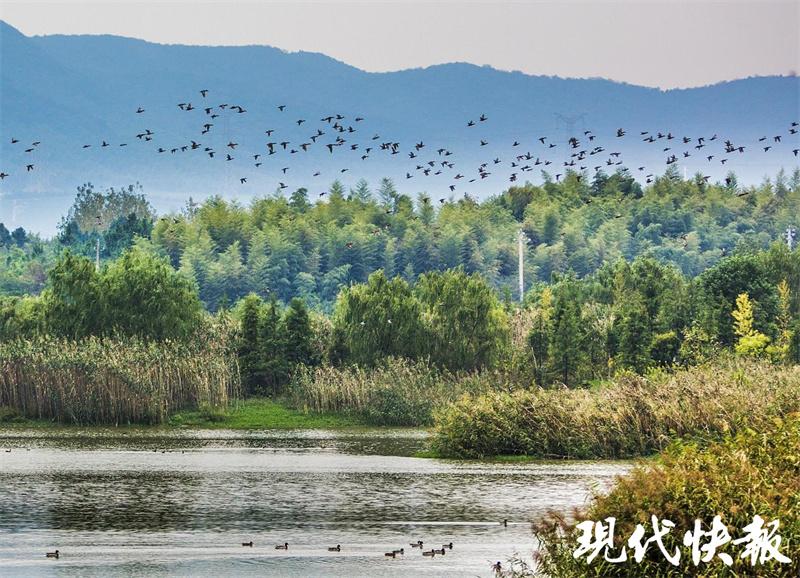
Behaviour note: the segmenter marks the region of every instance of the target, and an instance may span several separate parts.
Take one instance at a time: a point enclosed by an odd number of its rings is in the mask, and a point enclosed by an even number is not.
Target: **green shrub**
[[[24,421],[24,417],[20,415],[18,411],[14,408],[6,406],[0,406],[0,423],[13,423],[17,422]]]
[[[773,578],[795,576],[800,565],[800,415],[795,414],[784,420],[777,418],[764,421],[758,431],[748,428],[704,448],[694,443],[674,443],[656,461],[641,464],[626,476],[619,479],[609,494],[597,496],[586,511],[577,513],[576,519],[570,523],[554,513],[534,527],[539,542],[538,571],[548,576],[568,577],[607,576],[675,578],[687,576]],[[771,563],[752,566],[749,559],[741,560],[744,545],[727,544],[718,550],[730,554],[734,562],[729,569],[716,557],[709,563],[692,564],[690,549],[682,544],[683,534],[694,527],[694,520],[699,519],[707,531],[715,515],[720,515],[731,537],[737,539],[743,535],[742,529],[758,514],[767,523],[779,519],[780,553],[794,561],[790,564]],[[679,567],[670,565],[653,544],[641,563],[628,562],[614,564],[604,561],[600,555],[587,565],[585,557],[574,558],[573,553],[577,547],[577,524],[585,520],[597,521],[612,517],[616,518],[614,557],[637,524],[642,524],[650,537],[653,530],[649,523],[651,514],[675,522],[675,527],[664,540],[666,550],[672,552],[677,546],[682,551]]]
[[[224,421],[228,417],[223,407],[217,405],[213,405],[207,402],[202,402],[198,409],[199,416],[206,421],[216,423]]]

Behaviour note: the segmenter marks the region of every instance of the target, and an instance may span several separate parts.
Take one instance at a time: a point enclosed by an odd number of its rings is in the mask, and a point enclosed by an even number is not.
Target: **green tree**
[[[295,190],[291,195],[289,205],[295,210],[300,213],[305,213],[311,206],[308,201],[308,193],[306,188],[301,187]]]
[[[421,306],[406,281],[398,277],[389,281],[381,270],[371,274],[366,284],[354,285],[343,290],[337,300],[333,316],[334,328],[349,361],[370,366],[386,356],[394,356],[414,358],[425,349],[426,338],[421,318]]]
[[[742,254],[724,259],[713,267],[705,271],[698,279],[699,291],[696,307],[701,325],[709,335],[723,345],[730,346],[734,345],[736,339],[730,319],[731,312],[739,295],[746,292],[753,305],[753,324],[755,329],[764,334],[769,334],[769,320],[775,320],[778,313],[778,302],[775,287],[763,262],[754,254]]]
[[[116,257],[123,251],[133,245],[136,237],[150,239],[153,223],[149,216],[140,217],[135,213],[131,213],[126,216],[121,216],[113,221],[103,237],[105,249],[104,254],[111,257]]]
[[[540,386],[544,386],[546,377],[545,373],[550,361],[548,356],[549,342],[551,330],[552,302],[552,290],[546,286],[542,291],[538,306],[533,313],[533,322],[527,338],[532,357],[535,382]]]
[[[789,363],[800,365],[800,319],[794,319],[790,325],[790,337],[787,355],[788,364]]]
[[[48,330],[55,334],[76,339],[99,333],[105,328],[107,321],[107,307],[101,279],[95,268],[95,264],[88,259],[66,251],[49,273],[48,285],[42,295],[44,318]]]
[[[278,393],[288,381],[289,375],[289,366],[286,356],[285,343],[278,306],[274,298],[264,308],[259,328],[260,334],[259,338],[260,352],[260,384],[259,393],[273,395]]]
[[[91,182],[78,187],[78,193],[66,217],[58,227],[62,232],[72,224],[81,232],[93,234],[104,233],[117,219],[133,214],[140,219],[148,219],[152,222],[155,217],[153,209],[143,194],[141,185],[137,184],[119,189],[110,188],[104,193],[95,190]]]
[[[242,302],[241,323],[241,335],[238,350],[239,363],[242,382],[243,387],[248,394],[253,394],[258,391],[261,379],[261,366],[260,327],[263,303],[260,297],[252,293],[244,298]]]
[[[618,331],[619,337],[619,358],[622,366],[633,370],[639,373],[643,372],[650,362],[650,350],[652,338],[651,324],[649,320],[649,316],[645,301],[640,295],[634,293],[629,295],[621,307]]]
[[[461,269],[442,272],[433,272],[422,275],[413,290],[423,307],[423,317],[429,339],[425,345],[430,349],[432,359],[437,363],[452,370],[471,370],[493,365],[506,345],[509,337],[508,318],[495,292],[478,274],[468,275]]]
[[[563,384],[568,386],[573,384],[575,375],[578,369],[581,356],[580,341],[580,314],[577,281],[569,278],[560,282],[554,289],[553,309],[551,321],[552,331],[549,346],[549,355],[552,361],[554,370]]]
[[[396,201],[398,197],[398,193],[391,178],[384,177],[380,182],[377,194],[379,200],[382,206],[390,210],[394,210]]]
[[[198,326],[202,309],[196,290],[192,283],[173,269],[166,258],[156,255],[151,249],[137,245],[122,254],[120,258],[110,263],[101,275],[100,290],[105,308],[103,329],[107,332],[115,331],[157,340],[183,338],[193,332]]]
[[[287,361],[293,367],[297,365],[314,365],[317,361],[314,356],[314,352],[312,348],[313,334],[309,314],[305,304],[300,298],[293,298],[285,312],[283,319],[284,349]]]
[[[360,179],[356,184],[355,188],[351,192],[351,198],[357,201],[365,204],[369,203],[373,200],[371,191],[370,191],[368,183],[365,179]]]
[[[22,247],[26,242],[28,238],[26,231],[22,227],[18,227],[11,232],[11,239],[14,244],[18,247]]]
[[[6,226],[2,223],[0,223],[0,247],[5,247],[11,245],[11,235],[9,231]]]

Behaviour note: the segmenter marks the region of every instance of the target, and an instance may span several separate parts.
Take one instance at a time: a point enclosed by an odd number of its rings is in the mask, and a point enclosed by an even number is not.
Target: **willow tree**
[[[105,316],[103,328],[106,333],[115,331],[157,340],[181,338],[191,334],[199,323],[202,307],[195,287],[191,281],[173,269],[167,259],[156,254],[146,247],[137,245],[123,253],[120,258],[110,263],[101,275],[101,295]]]
[[[347,359],[355,363],[370,365],[387,356],[416,357],[428,343],[421,319],[421,307],[407,282],[399,277],[389,280],[380,269],[371,275],[366,284],[358,284],[344,289],[337,300],[333,316],[335,333],[346,353]]]
[[[66,250],[48,274],[48,285],[41,296],[43,307],[45,324],[49,333],[76,339],[99,333],[103,328],[105,317],[104,297],[101,285],[101,280],[93,262],[86,258],[76,255]]]
[[[452,370],[470,370],[494,365],[509,339],[509,320],[495,292],[479,274],[467,275],[462,269],[428,273],[421,276],[413,290],[423,307],[423,319],[430,338],[429,344],[432,359],[437,363]]]

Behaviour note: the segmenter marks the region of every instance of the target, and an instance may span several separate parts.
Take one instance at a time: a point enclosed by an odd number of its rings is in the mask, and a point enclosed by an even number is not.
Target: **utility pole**
[[[526,240],[524,232],[520,229],[518,236],[518,263],[519,285],[519,299],[522,304],[524,297],[524,255],[523,251],[524,247],[524,241]]]
[[[792,227],[788,227],[785,232],[785,236],[787,244],[789,251],[792,251],[794,247],[794,242],[796,238],[796,233],[797,233],[796,229]]]

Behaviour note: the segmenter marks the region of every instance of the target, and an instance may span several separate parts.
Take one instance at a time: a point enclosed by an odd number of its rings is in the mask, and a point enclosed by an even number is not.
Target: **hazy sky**
[[[228,45],[266,44],[292,51],[301,50],[321,52],[365,70],[384,71],[456,61],[464,61],[528,73],[580,77],[599,76],[632,83],[665,88],[694,86],[753,75],[786,74],[800,70],[800,0],[669,1],[661,0],[468,1],[442,0],[434,2],[404,1],[231,1],[183,0],[167,2],[116,0],[92,1],[0,1],[0,17],[27,35],[55,34],[109,34],[129,36],[164,43]]]

